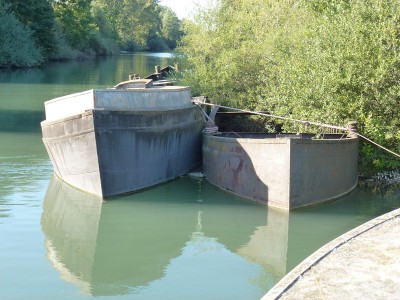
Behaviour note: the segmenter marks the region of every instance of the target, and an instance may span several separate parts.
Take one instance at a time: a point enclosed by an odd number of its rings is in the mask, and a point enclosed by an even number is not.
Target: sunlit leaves
[[[200,12],[194,22],[186,24],[186,33],[180,50],[184,57],[183,62],[188,70],[182,82],[193,86],[195,92],[209,97],[211,101],[246,108],[270,111],[279,115],[314,121],[344,125],[350,120],[357,119],[361,132],[392,149],[399,149],[400,109],[400,6],[397,1],[375,0],[290,1],[265,0],[255,1],[234,0],[230,1],[221,0],[217,8]],[[383,155],[382,150],[363,145],[362,167],[377,169],[399,167],[398,158]],[[283,125],[286,131],[305,130],[291,121]]]
[[[153,38],[160,30],[161,22],[161,18],[158,4],[156,0],[94,0],[97,6],[102,8],[111,29],[117,35],[118,42],[122,49],[127,50],[147,50],[149,47],[148,43],[150,38]]]

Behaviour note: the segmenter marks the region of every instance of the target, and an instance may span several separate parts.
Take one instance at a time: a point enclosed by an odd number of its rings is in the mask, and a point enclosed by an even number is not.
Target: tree
[[[40,51],[36,46],[32,30],[17,19],[12,12],[9,4],[1,3],[0,1],[0,67],[29,67],[37,65],[42,62],[42,56]]]
[[[220,0],[216,6],[199,11],[194,21],[186,21],[184,25],[185,35],[178,50],[181,55],[181,67],[186,68],[180,82],[192,86],[194,93],[206,95],[214,102],[242,108],[270,111],[275,114],[299,119],[344,125],[351,119],[358,120],[360,131],[376,141],[400,153],[400,85],[400,7],[396,1],[384,0],[339,0],[325,1],[287,0],[283,1],[269,0]],[[400,167],[400,161],[383,153],[369,144],[363,143],[361,149],[361,170],[367,172],[385,169],[395,169]],[[321,128],[305,128],[293,122],[282,123],[284,131],[309,131],[320,132]]]
[[[5,0],[5,2],[10,4],[10,9],[20,22],[29,27],[33,34],[37,48],[41,49],[43,56],[46,58],[50,57],[55,51],[54,22],[54,15],[53,10],[50,4],[47,0],[32,0],[28,1],[24,0]]]
[[[95,27],[91,41],[91,46],[97,54],[110,54],[114,53],[118,51],[118,34],[113,30],[104,10],[102,6],[96,1],[92,1],[91,8],[91,13],[92,17]]]
[[[356,119],[359,123],[359,128],[361,132],[375,141],[399,152],[400,148],[400,121],[398,117],[400,110],[400,89],[398,83],[400,79],[399,65],[400,61],[400,38],[400,7],[391,1],[356,1],[336,0],[322,6],[316,0],[317,6],[312,2],[305,2],[303,6],[309,13],[306,23],[302,27],[301,40],[291,47],[289,55],[285,55],[285,62],[264,72],[263,81],[264,85],[262,95],[264,107],[268,102],[268,107],[281,114],[292,112],[295,118],[308,119],[343,125],[350,119]],[[372,170],[395,169],[400,167],[400,161],[368,143],[363,143],[361,149],[361,170],[368,173]],[[289,123],[285,123],[286,130],[300,130]],[[276,79],[271,81],[271,75]]]
[[[91,13],[95,24],[100,34],[108,38],[113,38],[116,42],[118,39],[118,33],[116,32],[115,25],[113,29],[111,20],[109,19],[106,11],[107,7],[104,7],[99,0],[95,0],[93,1],[92,2]]]
[[[161,32],[162,36],[170,49],[175,49],[177,45],[178,40],[182,37],[181,24],[181,22],[176,15],[170,8],[164,7],[161,10]]]
[[[131,51],[138,50],[144,50],[148,49],[149,39],[153,38],[155,34],[159,33],[159,28],[161,23],[158,6],[158,1],[154,0],[96,0],[97,4],[102,7],[108,21],[112,30],[118,37],[118,41],[121,48]]]
[[[96,30],[91,13],[91,0],[51,0],[57,20],[61,26],[63,32],[69,45],[76,49],[83,51],[90,49],[91,38]]]
[[[265,11],[257,5],[258,1],[234,0],[230,1],[222,1],[215,7],[201,9],[193,21],[187,20],[183,22],[183,30],[185,34],[181,40],[182,44],[177,50],[182,55],[181,66],[191,71],[182,73],[187,75],[183,78],[183,83],[192,87],[193,93],[206,95],[213,101],[220,103],[230,104],[234,106],[252,108],[255,102],[249,99],[256,99],[256,93],[257,87],[260,83],[258,79],[259,73],[263,67],[262,62],[266,53],[259,45],[265,39],[264,24],[270,19],[265,17]]]

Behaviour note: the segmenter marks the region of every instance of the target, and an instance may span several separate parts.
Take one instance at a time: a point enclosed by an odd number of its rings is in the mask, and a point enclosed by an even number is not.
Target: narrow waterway
[[[155,65],[167,66],[169,54],[138,54],[52,64],[41,68],[26,70],[0,70],[0,299],[87,299],[101,296],[106,299],[259,299],[281,278],[302,260],[325,243],[366,221],[400,206],[400,190],[373,190],[359,188],[347,196],[328,204],[288,213],[258,205],[224,192],[210,185],[203,179],[184,177],[142,192],[105,201],[74,189],[54,177],[52,167],[41,140],[40,122],[44,119],[44,101],[70,93],[101,87],[109,87],[127,79],[129,74],[136,73],[142,76],[152,73]]]

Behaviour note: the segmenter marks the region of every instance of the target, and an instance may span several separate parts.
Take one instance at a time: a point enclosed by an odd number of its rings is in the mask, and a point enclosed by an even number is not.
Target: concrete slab
[[[264,296],[261,300],[284,299],[400,299],[400,255],[400,208],[362,225],[325,245],[305,260],[288,274]]]

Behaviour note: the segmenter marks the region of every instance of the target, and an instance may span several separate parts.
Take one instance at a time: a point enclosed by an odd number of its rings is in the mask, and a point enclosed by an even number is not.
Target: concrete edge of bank
[[[359,235],[367,234],[370,230],[378,227],[389,221],[393,220],[400,217],[400,209],[396,209],[365,223],[350,231],[349,231],[323,246],[308,257],[277,283],[267,294],[263,296],[262,300],[280,299],[283,294],[287,292],[302,278],[304,274],[311,270],[311,268],[317,265],[325,258],[331,254],[337,249],[346,244],[350,241],[357,238]]]

